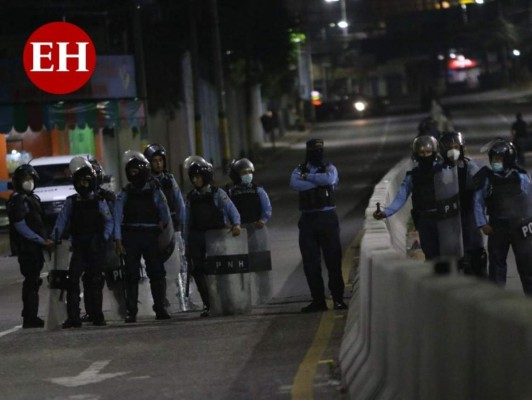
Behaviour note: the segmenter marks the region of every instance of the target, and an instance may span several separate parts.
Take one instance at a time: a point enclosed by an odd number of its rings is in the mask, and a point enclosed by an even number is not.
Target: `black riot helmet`
[[[234,184],[239,184],[242,182],[241,175],[243,171],[249,171],[252,173],[255,171],[253,163],[247,158],[243,158],[241,159],[233,161],[230,166],[230,170],[229,175]]]
[[[213,182],[213,173],[214,173],[212,164],[209,163],[203,159],[204,160],[198,160],[192,161],[188,167],[188,173],[190,181],[193,182],[193,177],[197,175],[201,176],[203,181],[203,187]]]
[[[441,133],[439,141],[439,147],[440,153],[445,160],[448,160],[448,151],[458,146],[460,154],[459,158],[464,158],[464,144],[465,144],[463,136],[460,132],[450,131],[445,131]]]
[[[90,193],[96,189],[96,173],[87,159],[81,156],[76,156],[70,161],[69,166],[72,175],[72,179],[75,190],[82,196],[86,196]]]
[[[505,171],[517,164],[517,152],[515,147],[512,142],[507,140],[501,139],[494,142],[491,146],[488,152],[489,160],[491,164],[493,157],[498,156],[502,158],[503,162],[503,167]]]
[[[154,143],[155,144],[150,144],[146,147],[144,151],[144,155],[150,163],[155,156],[162,156],[164,160],[165,164],[165,169],[166,167],[166,151],[164,147],[162,145]]]
[[[418,136],[432,136],[436,138],[437,140],[439,137],[440,133],[437,126],[437,121],[430,116],[427,117],[421,120],[418,126]]]
[[[16,168],[12,176],[12,180],[13,188],[17,191],[21,192],[22,191],[31,193],[34,190],[28,191],[22,187],[22,183],[30,178],[33,179],[34,182],[39,179],[39,176],[35,169],[31,165],[27,164],[23,164]]]
[[[151,170],[149,162],[143,154],[138,151],[129,150],[124,153],[122,161],[126,172],[126,177],[131,184],[135,187],[139,189],[143,188],[148,181],[151,175]]]
[[[412,144],[412,155],[414,159],[419,163],[423,163],[432,165],[432,163],[435,159],[438,151],[438,143],[436,139],[432,136],[428,135],[423,135],[415,138]]]
[[[91,165],[96,175],[96,182],[98,186],[102,186],[104,177],[104,172],[102,167],[98,160],[94,157],[90,155],[86,157],[88,158],[87,159]]]

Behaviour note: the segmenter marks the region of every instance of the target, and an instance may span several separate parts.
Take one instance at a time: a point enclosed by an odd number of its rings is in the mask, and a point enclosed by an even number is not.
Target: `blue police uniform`
[[[404,206],[411,193],[412,195],[412,214],[415,226],[419,234],[421,248],[427,260],[440,256],[439,232],[438,231],[437,220],[438,214],[435,197],[434,182],[434,175],[441,166],[436,160],[431,167],[421,169],[418,165],[408,172],[403,180],[396,196],[390,205],[382,210],[386,217],[391,216]]]
[[[530,234],[529,224],[532,218],[532,211],[530,206],[532,199],[532,188],[530,176],[524,170],[517,168],[510,168],[505,172],[496,172],[486,166],[478,173],[481,177],[480,188],[475,194],[474,201],[474,211],[477,227],[482,227],[489,224],[494,232],[488,236],[489,279],[502,286],[506,283],[507,267],[507,257],[510,245],[512,247],[523,290],[526,295],[532,295],[532,267],[530,263],[532,256],[532,238]],[[485,217],[487,213],[489,220]]]
[[[7,204],[7,209],[10,225],[10,239],[13,252],[17,256],[21,273],[24,278],[22,289],[22,296],[23,306],[22,315],[24,322],[23,327],[44,327],[44,322],[38,318],[39,297],[38,292],[42,282],[40,275],[43,268],[44,260],[42,249],[45,242],[45,226],[43,220],[44,216],[39,198],[33,194],[13,192]]]
[[[76,327],[80,322],[80,311],[79,307],[80,297],[80,279],[83,274],[83,282],[86,289],[85,296],[90,296],[92,303],[86,311],[92,317],[95,324],[103,324],[104,320],[102,309],[102,291],[104,283],[103,266],[106,242],[111,238],[113,230],[113,220],[107,202],[92,191],[87,196],[83,197],[78,194],[67,197],[62,209],[58,216],[51,236],[59,240],[64,234],[66,229],[69,225],[72,248],[72,255],[69,267],[69,276],[67,294],[67,307],[68,319],[65,323]]]
[[[191,274],[195,281],[203,303],[206,310],[210,307],[208,291],[205,275],[205,267],[206,247],[205,234],[206,230],[219,229],[229,226],[240,225],[241,221],[240,215],[237,209],[224,190],[215,186],[207,185],[200,190],[194,189],[188,193],[186,205],[185,239],[187,246],[187,252],[192,262],[192,267]]]
[[[138,297],[138,284],[140,280],[141,257],[144,258],[154,303],[154,310],[158,316],[166,313],[165,309],[166,295],[166,273],[158,241],[161,230],[161,224],[165,225],[171,222],[170,213],[165,196],[154,181],[149,180],[142,188],[138,189],[130,183],[118,194],[115,204],[114,219],[115,223],[114,240],[121,240],[125,250],[126,307],[128,314],[134,323],[138,309],[137,303]]]
[[[328,272],[329,281],[328,286],[335,303],[335,309],[339,303],[343,306],[344,284],[341,267],[342,254],[339,221],[335,209],[334,191],[339,179],[336,167],[330,163],[322,163],[315,165],[308,162],[294,169],[291,175],[290,187],[299,193],[299,209],[301,213],[298,224],[299,230],[299,245],[302,256],[304,271],[313,301],[311,305],[315,305],[319,309],[327,309],[325,302],[325,291],[321,271],[321,249]]]
[[[152,175],[153,178],[159,183],[167,201],[173,223],[174,229],[176,231],[180,231],[185,219],[185,213],[186,213],[184,200],[179,187],[173,175],[165,171],[158,176]]]

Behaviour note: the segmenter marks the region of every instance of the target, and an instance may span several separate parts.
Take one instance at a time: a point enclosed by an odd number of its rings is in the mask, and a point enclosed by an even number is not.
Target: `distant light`
[[[332,28],[336,26],[336,24],[334,23],[330,23],[329,26],[330,27]]]
[[[457,58],[456,54],[454,53],[450,53],[449,56],[449,58],[453,59]]]
[[[354,108],[359,112],[363,112],[366,108],[366,104],[362,101],[356,101],[354,104]]]
[[[475,3],[478,4],[484,4],[484,0],[475,0]]]
[[[521,55],[521,53],[518,49],[514,49],[512,53],[513,55],[517,57]]]
[[[477,66],[477,62],[473,60],[467,58],[462,55],[460,55],[457,59],[453,59],[449,60],[448,65],[449,69],[457,70],[458,69],[462,69],[473,68]]]
[[[333,2],[337,2],[340,0],[325,0],[325,2],[329,3]]]
[[[345,21],[340,21],[337,23],[338,27],[339,27],[343,29],[345,29],[350,25]]]
[[[445,59],[444,55],[440,54],[438,54],[437,58],[441,61]]]
[[[446,1],[445,1],[441,2],[442,9],[443,8],[445,9],[450,8],[450,3]]]

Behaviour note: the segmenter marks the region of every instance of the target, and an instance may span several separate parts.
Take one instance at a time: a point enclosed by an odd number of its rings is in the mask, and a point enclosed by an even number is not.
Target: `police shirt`
[[[171,191],[173,195],[173,198],[169,198],[166,195],[169,208],[171,209],[171,213],[172,217],[176,216],[179,222],[179,224],[183,224],[185,217],[185,213],[186,213],[184,200],[182,194],[173,174],[167,172],[163,172],[158,176],[152,175],[153,178],[160,184],[163,189],[164,194],[165,181],[170,182],[171,186]]]
[[[315,166],[309,163],[305,165],[307,171],[305,180],[303,178],[300,167],[298,167],[292,172],[290,182],[290,188],[296,191],[301,192],[314,189],[321,187],[329,186],[335,189],[339,181],[338,173],[336,168],[332,163],[325,164],[325,172],[320,172],[318,171],[324,167],[320,166]],[[333,205],[322,207],[318,209],[302,210],[302,213],[320,211],[327,211],[336,208],[336,206]]]
[[[66,199],[62,209],[58,216],[52,232],[52,238],[60,238],[62,235],[66,227],[72,220],[72,214],[74,198],[80,195],[73,195],[75,196],[70,196]],[[104,199],[100,198],[98,202],[98,209],[104,220],[104,229],[103,236],[106,241],[111,238],[113,231],[113,218],[107,203]],[[88,197],[88,199],[94,199],[95,194],[91,193]]]
[[[142,191],[153,191],[153,201],[158,213],[160,221],[165,225],[171,222],[170,212],[167,203],[167,201],[162,191],[158,188],[153,187],[153,184],[148,181],[142,189]],[[115,203],[114,218],[114,236],[115,240],[122,240],[122,225],[124,217],[124,205],[126,204],[128,197],[128,193],[127,188],[132,186],[128,185],[125,190],[122,190],[118,195]],[[135,223],[130,226],[150,228],[158,227],[158,224]]]

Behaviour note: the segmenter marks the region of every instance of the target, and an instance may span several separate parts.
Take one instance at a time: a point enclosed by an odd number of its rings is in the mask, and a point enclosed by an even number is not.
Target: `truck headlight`
[[[353,105],[355,109],[359,112],[363,112],[366,108],[366,103],[362,101],[356,101]]]

